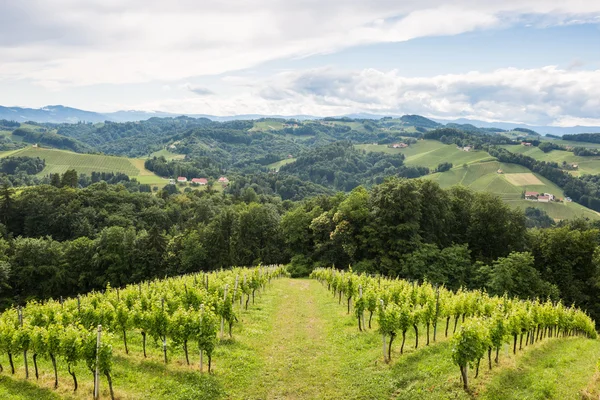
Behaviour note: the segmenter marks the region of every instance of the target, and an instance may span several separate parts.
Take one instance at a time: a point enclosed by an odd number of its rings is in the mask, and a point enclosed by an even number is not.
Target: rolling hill
[[[462,185],[477,191],[486,191],[497,195],[506,202],[516,207],[522,208],[533,207],[544,210],[553,218],[557,220],[585,217],[592,219],[600,219],[600,214],[573,202],[565,203],[552,202],[544,203],[525,200],[521,198],[524,191],[533,191],[542,193],[550,193],[559,198],[564,198],[564,192],[556,185],[538,174],[534,174],[527,168],[514,164],[500,163],[484,151],[471,151],[467,152],[460,150],[454,145],[445,145],[440,142],[431,140],[420,140],[415,144],[403,149],[393,149],[383,145],[357,145],[357,147],[370,151],[379,151],[389,153],[401,153],[405,155],[405,164],[423,166],[433,169],[441,162],[449,162],[453,164],[453,168],[447,172],[433,174],[426,177],[439,183],[441,187],[447,188],[456,185]],[[514,146],[506,146],[519,151],[529,151],[539,156],[565,156],[573,153],[552,151],[546,154],[534,147]],[[600,169],[600,160],[588,161],[582,169],[593,171],[596,161]],[[556,153],[567,153],[552,155]],[[497,172],[502,169],[502,173]]]
[[[69,169],[74,169],[80,174],[84,174],[91,175],[92,172],[119,172],[127,175],[132,178],[136,178],[140,183],[163,187],[167,182],[167,180],[156,175],[144,168],[144,159],[138,159],[104,155],[84,154],[76,153],[63,150],[31,147],[5,152],[0,152],[0,157],[16,156],[37,157],[44,159],[46,162],[46,167],[38,175],[43,176],[55,173],[63,173]]]

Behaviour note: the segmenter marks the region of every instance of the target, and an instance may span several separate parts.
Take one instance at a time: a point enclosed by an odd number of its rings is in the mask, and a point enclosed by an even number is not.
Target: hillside
[[[498,162],[485,151],[464,151],[459,149],[454,145],[445,145],[440,142],[432,140],[421,140],[405,149],[394,149],[384,145],[356,145],[366,151],[383,152],[394,154],[405,154],[405,165],[424,166],[434,169],[440,162],[449,162],[453,164],[453,168],[449,171],[433,174],[426,177],[435,181],[442,187],[446,188],[456,185],[462,185],[477,191],[483,191],[493,193],[512,205],[520,208],[535,207],[545,211],[555,220],[570,219],[581,216],[593,219],[600,219],[600,214],[573,202],[569,203],[544,203],[522,200],[521,196],[524,191],[533,191],[543,193],[551,193],[557,197],[564,198],[564,192],[556,185],[538,174],[534,174],[528,169],[519,165],[502,163]],[[572,155],[572,153],[552,151],[546,154],[535,147],[515,146],[503,146],[510,150],[526,151],[538,155],[553,155],[553,153],[564,153]],[[596,161],[600,168],[600,161],[587,160],[583,168],[594,168]],[[503,174],[497,173],[501,169]]]
[[[127,175],[131,178],[136,178],[140,183],[163,187],[168,181],[156,175],[144,168],[144,160],[114,156],[85,154],[76,153],[63,150],[29,147],[7,152],[0,152],[0,157],[17,156],[38,157],[46,160],[46,167],[37,176],[45,176],[51,174],[62,174],[69,169],[74,169],[80,174],[86,174],[89,176],[93,172],[119,172]]]
[[[568,171],[575,176],[578,176],[584,174],[600,174],[600,157],[596,156],[585,156],[587,157],[573,155],[573,152],[560,150],[553,150],[547,153],[545,153],[537,147],[530,147],[524,146],[515,145],[511,146],[501,146],[504,148],[512,152],[522,154],[533,158],[539,161],[555,162],[560,165],[564,162],[568,164],[577,164],[578,166],[577,170]],[[590,148],[596,148],[600,147],[600,144],[584,143],[579,143],[579,146],[584,147],[591,147],[588,145],[594,145]]]

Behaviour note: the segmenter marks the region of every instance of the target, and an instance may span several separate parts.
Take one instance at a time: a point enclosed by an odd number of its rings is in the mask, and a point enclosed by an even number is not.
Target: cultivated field
[[[253,127],[249,130],[252,131],[261,131],[278,130],[282,130],[283,128],[283,122],[279,120],[272,120],[268,119],[264,121],[255,121]]]
[[[438,141],[430,140],[419,140],[416,144],[411,144],[408,148],[400,149],[396,149],[390,148],[386,145],[378,145],[368,144],[356,145],[356,147],[369,151],[393,154],[401,153],[405,155],[405,163],[408,165],[415,165],[428,167],[432,169],[436,168],[439,163],[446,162],[451,162],[455,166],[493,159],[487,152],[481,151],[473,151],[467,152],[460,150],[454,145],[445,145]]]
[[[438,182],[440,186],[446,188],[456,185],[462,185],[477,191],[483,191],[492,193],[498,196],[508,203],[520,208],[533,207],[543,209],[554,219],[571,219],[577,217],[587,217],[593,219],[600,219],[599,214],[587,208],[575,203],[543,203],[521,199],[523,191],[532,191],[550,193],[559,198],[564,198],[564,192],[556,185],[540,175],[532,173],[529,169],[515,164],[501,163],[497,161],[468,164],[466,168],[462,166],[456,167],[447,172],[434,174],[427,177]],[[498,175],[498,169],[502,169],[503,173]]]
[[[274,163],[268,164],[267,167],[271,169],[275,169],[277,171],[284,165],[289,164],[297,160],[295,159],[297,158],[287,158],[289,159],[284,159]]]
[[[132,178],[136,178],[141,183],[148,184],[161,187],[168,183],[166,179],[159,177],[144,167],[144,160],[113,156],[86,154],[76,153],[62,150],[28,147],[23,149],[7,152],[0,152],[0,157],[17,156],[40,157],[46,161],[46,168],[37,175],[41,176],[45,176],[52,173],[63,173],[69,169],[74,169],[80,174],[86,174],[89,176],[93,172],[108,172],[123,173]]]
[[[576,176],[583,174],[600,174],[600,157],[587,157],[575,156],[572,152],[557,150],[555,150],[545,153],[536,147],[516,146],[507,145],[502,147],[514,153],[522,154],[533,158],[539,161],[554,162],[558,163],[560,166],[564,161],[568,164],[578,164],[578,170],[568,171]]]

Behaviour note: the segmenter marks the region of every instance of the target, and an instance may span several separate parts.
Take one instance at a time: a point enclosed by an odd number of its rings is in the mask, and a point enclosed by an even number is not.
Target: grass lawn
[[[226,339],[217,345],[213,359],[214,373],[200,373],[195,346],[190,345],[191,366],[186,365],[181,349],[169,346],[169,366],[163,365],[160,345],[150,339],[147,360],[142,357],[141,336],[138,332],[128,332],[129,355],[125,354],[120,335],[110,337],[115,355],[113,378],[116,397],[122,399],[371,399],[577,399],[582,389],[593,390],[595,365],[600,355],[600,341],[581,339],[556,339],[536,344],[514,356],[506,350],[501,351],[500,365],[489,372],[483,362],[478,380],[470,370],[473,393],[469,395],[461,389],[458,369],[451,361],[451,348],[443,333],[445,320],[439,323],[437,342],[426,345],[425,330],[421,326],[419,349],[414,349],[415,338],[413,329],[408,331],[404,355],[399,354],[401,338],[394,340],[392,361],[389,365],[382,361],[381,337],[376,331],[376,320],[368,332],[359,332],[353,315],[347,315],[344,299],[340,305],[335,297],[315,280],[287,279],[274,280],[247,311],[234,306],[240,322],[234,326],[233,339]],[[34,377],[25,382],[22,356],[15,356],[16,375],[10,376],[6,355],[0,356],[4,371],[0,376],[0,399],[88,399],[92,389],[92,376],[82,364],[75,368],[81,385],[78,392],[72,393],[72,381],[63,362],[59,359],[59,390],[52,390],[52,370],[49,360],[40,360],[40,380],[37,385]],[[102,379],[100,396],[107,398],[107,383]]]
[[[539,161],[555,162],[561,165],[563,161],[569,164],[577,164],[579,169],[569,172],[577,176],[581,174],[600,174],[600,157],[587,157],[575,156],[572,152],[557,150],[553,150],[547,153],[545,153],[536,147],[514,146],[507,145],[502,147],[514,153],[522,154],[533,158]]]

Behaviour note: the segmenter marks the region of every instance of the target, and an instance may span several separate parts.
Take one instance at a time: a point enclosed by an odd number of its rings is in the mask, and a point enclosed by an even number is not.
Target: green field
[[[592,148],[600,148],[600,143],[583,142],[575,141],[571,141],[559,139],[553,139],[541,138],[542,141],[548,141],[555,144],[563,146],[577,147]]]
[[[289,164],[297,160],[295,159],[297,158],[287,158],[289,159],[284,159],[274,163],[268,164],[267,167],[271,169],[275,169],[277,171],[284,165]]]
[[[382,362],[380,337],[375,318],[371,330],[359,332],[353,315],[348,315],[343,304],[314,279],[275,279],[247,311],[237,309],[239,321],[234,327],[232,339],[226,339],[217,344],[213,360],[214,373],[199,372],[197,352],[190,351],[191,366],[186,365],[182,349],[169,346],[169,366],[163,365],[160,343],[148,340],[148,359],[143,359],[140,332],[128,332],[129,354],[125,354],[120,335],[105,336],[112,343],[115,360],[112,373],[116,399],[166,399],[170,400],[237,399],[253,400],[266,399],[346,399],[350,400],[385,399],[557,399],[581,399],[582,390],[597,390],[596,363],[600,355],[600,341],[580,338],[548,339],[528,346],[514,356],[506,344],[501,352],[500,363],[491,370],[482,362],[479,379],[470,371],[472,393],[468,394],[462,389],[458,369],[452,362],[449,342],[439,329],[437,341],[425,346],[425,329],[420,328],[420,348],[414,349],[414,329],[408,330],[404,355],[399,353],[401,339],[395,341],[392,350],[392,363]],[[25,381],[22,355],[14,354],[16,374],[10,375],[6,353],[0,359],[5,371],[0,376],[0,398],[9,400],[24,399],[91,399],[92,375],[82,362],[75,367],[80,386],[76,393],[72,393],[72,381],[63,361],[59,359],[59,389],[52,389],[53,378],[50,360],[39,358],[40,379]],[[109,398],[106,380],[101,378],[101,399]]]
[[[564,198],[564,192],[556,185],[540,175],[531,173],[530,169],[514,164],[508,164],[495,161],[486,162],[469,164],[466,168],[462,166],[453,168],[449,171],[428,176],[428,178],[434,180],[439,183],[441,187],[446,188],[456,185],[462,185],[477,191],[483,191],[495,194],[511,205],[521,208],[532,207],[543,209],[554,219],[571,219],[577,217],[587,217],[591,219],[600,219],[600,214],[573,202],[569,203],[542,203],[520,199],[523,191],[532,191],[550,193],[560,198]],[[521,186],[515,185],[509,180],[511,174],[528,174],[527,176],[537,178],[542,184],[533,184]],[[502,169],[502,174],[497,173],[498,169]]]
[[[249,130],[252,131],[264,131],[277,130],[281,130],[285,127],[283,127],[283,123],[281,120],[267,119],[268,120],[260,121],[255,121],[253,127]]]
[[[150,158],[155,157],[164,157],[167,161],[176,160],[181,160],[185,158],[185,154],[180,154],[174,153],[166,149],[162,149],[162,150],[155,152],[150,155]]]
[[[600,157],[587,157],[575,156],[572,152],[559,150],[553,150],[547,153],[545,153],[537,147],[516,146],[506,145],[502,147],[514,153],[522,154],[533,158],[539,161],[554,162],[558,163],[560,165],[564,161],[569,164],[578,164],[578,170],[570,171],[573,175],[588,174],[600,174]]]
[[[17,156],[40,157],[46,161],[46,168],[37,175],[44,176],[54,173],[63,173],[69,169],[74,169],[80,174],[84,174],[91,175],[92,172],[118,172],[123,173],[132,178],[136,178],[141,183],[162,187],[169,181],[164,179],[145,169],[143,159],[136,159],[113,156],[86,154],[81,154],[62,150],[28,147],[23,149],[7,152],[0,152],[0,157]]]
[[[356,145],[356,147],[367,151],[378,152],[382,152],[390,154],[395,154],[400,153],[405,155],[405,161],[406,165],[423,166],[433,169],[443,162],[450,162],[455,166],[493,159],[487,152],[481,151],[471,151],[467,152],[460,150],[454,145],[445,145],[438,141],[430,140],[419,140],[416,144],[411,144],[408,148],[400,149],[396,149],[390,148],[386,145],[376,145],[370,144]]]

